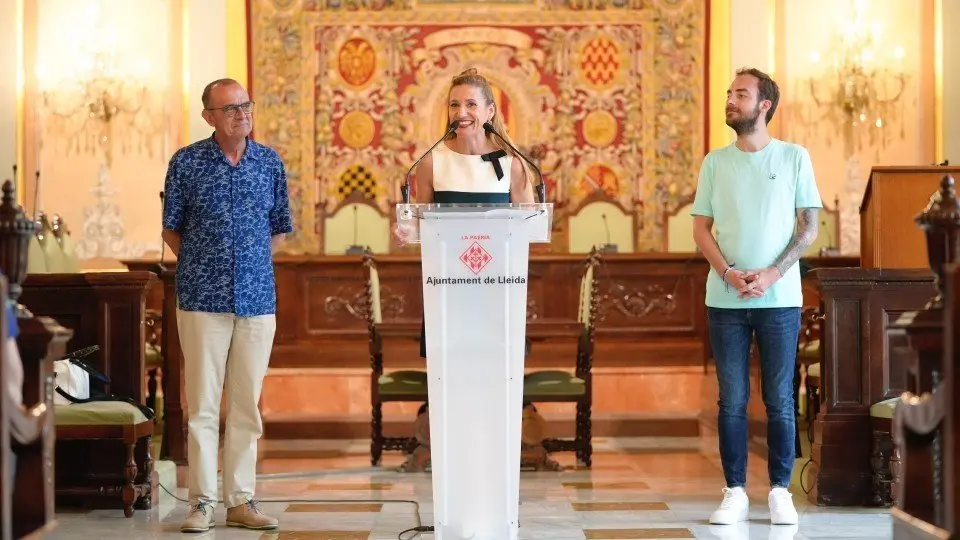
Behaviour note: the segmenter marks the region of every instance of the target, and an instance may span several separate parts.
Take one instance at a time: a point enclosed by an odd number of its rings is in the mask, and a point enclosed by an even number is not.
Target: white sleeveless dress
[[[485,155],[474,155],[460,154],[442,144],[432,151],[432,160],[434,196],[434,202],[444,204],[455,203],[464,204],[497,203],[510,203],[511,168],[513,157],[501,151]]]
[[[432,161],[434,196],[434,202],[441,204],[506,204],[510,202],[511,169],[513,156],[500,151],[485,155],[475,155],[461,154],[453,150],[442,144],[432,151]],[[422,321],[420,341],[420,356],[426,358],[425,325]]]

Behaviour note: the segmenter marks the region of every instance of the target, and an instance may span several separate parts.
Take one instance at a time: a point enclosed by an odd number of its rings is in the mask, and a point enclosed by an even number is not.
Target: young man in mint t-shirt
[[[693,208],[695,241],[713,269],[707,278],[706,300],[708,323],[719,385],[719,446],[726,484],[722,503],[709,520],[713,524],[731,525],[748,519],[749,502],[745,491],[747,462],[747,428],[746,409],[749,396],[749,355],[752,338],[756,338],[760,354],[763,398],[768,420],[769,473],[771,488],[768,500],[773,525],[796,525],[799,518],[788,489],[795,457],[795,405],[793,386],[802,299],[798,259],[817,237],[818,209],[822,208],[809,155],[804,147],[771,138],[767,128],[779,101],[778,85],[766,74],[754,69],[739,70],[727,93],[726,122],[737,134],[736,142],[708,153],[702,164]]]

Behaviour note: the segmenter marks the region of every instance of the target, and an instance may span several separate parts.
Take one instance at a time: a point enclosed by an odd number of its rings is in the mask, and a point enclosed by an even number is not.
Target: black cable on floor
[[[801,489],[805,494],[809,494],[812,489],[812,486],[808,489],[804,487],[804,472],[811,463],[816,463],[811,456],[804,465],[801,470],[799,476],[799,481]]]
[[[413,504],[417,526],[406,530],[398,534],[398,540],[411,540],[420,536],[420,533],[434,531],[434,526],[423,526],[419,510],[419,502],[414,500],[392,499],[321,499],[317,498],[299,499],[262,498],[257,500],[264,503],[289,503],[293,504],[314,503],[345,504],[365,503],[380,504],[394,503]],[[178,497],[162,484],[158,482],[159,487],[176,500],[186,504],[190,504],[189,500]],[[404,539],[402,535],[416,531],[417,535]],[[215,501],[219,504],[224,504],[224,500],[219,500]]]
[[[419,526],[402,531],[398,536],[398,540],[412,540],[421,537],[420,533],[427,532],[434,532],[434,526]],[[416,535],[405,538],[402,536],[412,532],[418,533]]]

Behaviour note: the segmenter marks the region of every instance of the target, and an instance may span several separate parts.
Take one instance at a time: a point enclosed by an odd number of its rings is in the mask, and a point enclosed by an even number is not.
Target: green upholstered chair
[[[896,476],[900,469],[897,465],[900,460],[898,451],[892,437],[892,421],[896,408],[901,401],[901,397],[897,396],[873,404],[870,409],[870,416],[873,440],[871,460],[871,466],[873,473],[872,493],[874,506],[883,507],[893,506],[895,497],[898,492],[899,480]]]
[[[377,264],[372,252],[367,250],[362,261],[367,273],[366,288],[367,303],[366,316],[369,334],[369,346],[371,361],[371,402],[372,408],[371,431],[371,463],[375,466],[379,464],[383,451],[396,450],[408,450],[417,443],[413,437],[383,437],[382,406],[384,402],[426,402],[428,398],[427,375],[425,370],[401,370],[384,372],[382,341],[378,326],[382,321],[382,304],[381,289]]]
[[[161,346],[162,340],[162,311],[147,309],[145,313],[145,370],[147,374],[147,380],[146,405],[156,412],[155,428],[157,436],[162,436],[163,425],[164,395],[162,386],[163,366],[163,358]]]
[[[322,240],[324,253],[330,255],[342,255],[354,244],[363,246],[375,253],[389,253],[391,240],[391,219],[377,204],[374,200],[367,196],[360,189],[355,189],[347,196],[331,211],[325,211],[322,204],[318,211],[317,222]]]
[[[619,253],[631,253],[635,251],[636,233],[639,227],[637,213],[632,209],[624,206],[618,199],[598,190],[584,197],[576,208],[566,214],[567,240],[567,252],[587,254],[597,247],[598,241],[615,245]]]
[[[574,451],[579,463],[589,467],[592,462],[592,441],[591,418],[592,390],[592,369],[599,291],[597,271],[601,258],[599,250],[593,248],[587,258],[580,283],[579,294],[578,320],[583,326],[578,342],[576,362],[573,370],[540,370],[528,372],[524,378],[524,401],[533,403],[542,402],[576,402],[575,435],[574,440],[548,439],[543,443],[547,451]]]
[[[55,491],[58,502],[79,499],[88,505],[100,498],[107,498],[106,506],[120,506],[126,517],[132,517],[135,509],[149,509],[156,500],[156,493],[152,484],[153,461],[151,450],[154,421],[148,418],[136,407],[126,402],[114,401],[103,401],[86,403],[54,406],[56,433]],[[77,467],[77,463],[83,463],[84,467]]]

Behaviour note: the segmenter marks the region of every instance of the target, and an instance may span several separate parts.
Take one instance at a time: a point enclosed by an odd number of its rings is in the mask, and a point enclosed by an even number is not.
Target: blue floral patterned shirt
[[[7,321],[8,339],[12,338],[15,339],[19,336],[19,327],[14,307],[14,303],[8,298],[3,299],[5,307]],[[0,277],[4,277],[1,269],[0,271]]]
[[[181,233],[181,243],[177,264],[177,285],[178,306],[181,310],[226,313],[244,317],[276,313],[276,294],[271,245],[272,236],[293,231],[285,169],[282,161],[276,151],[248,139],[245,152],[236,166],[232,165],[212,136],[180,149],[171,158],[165,182],[163,228]]]

